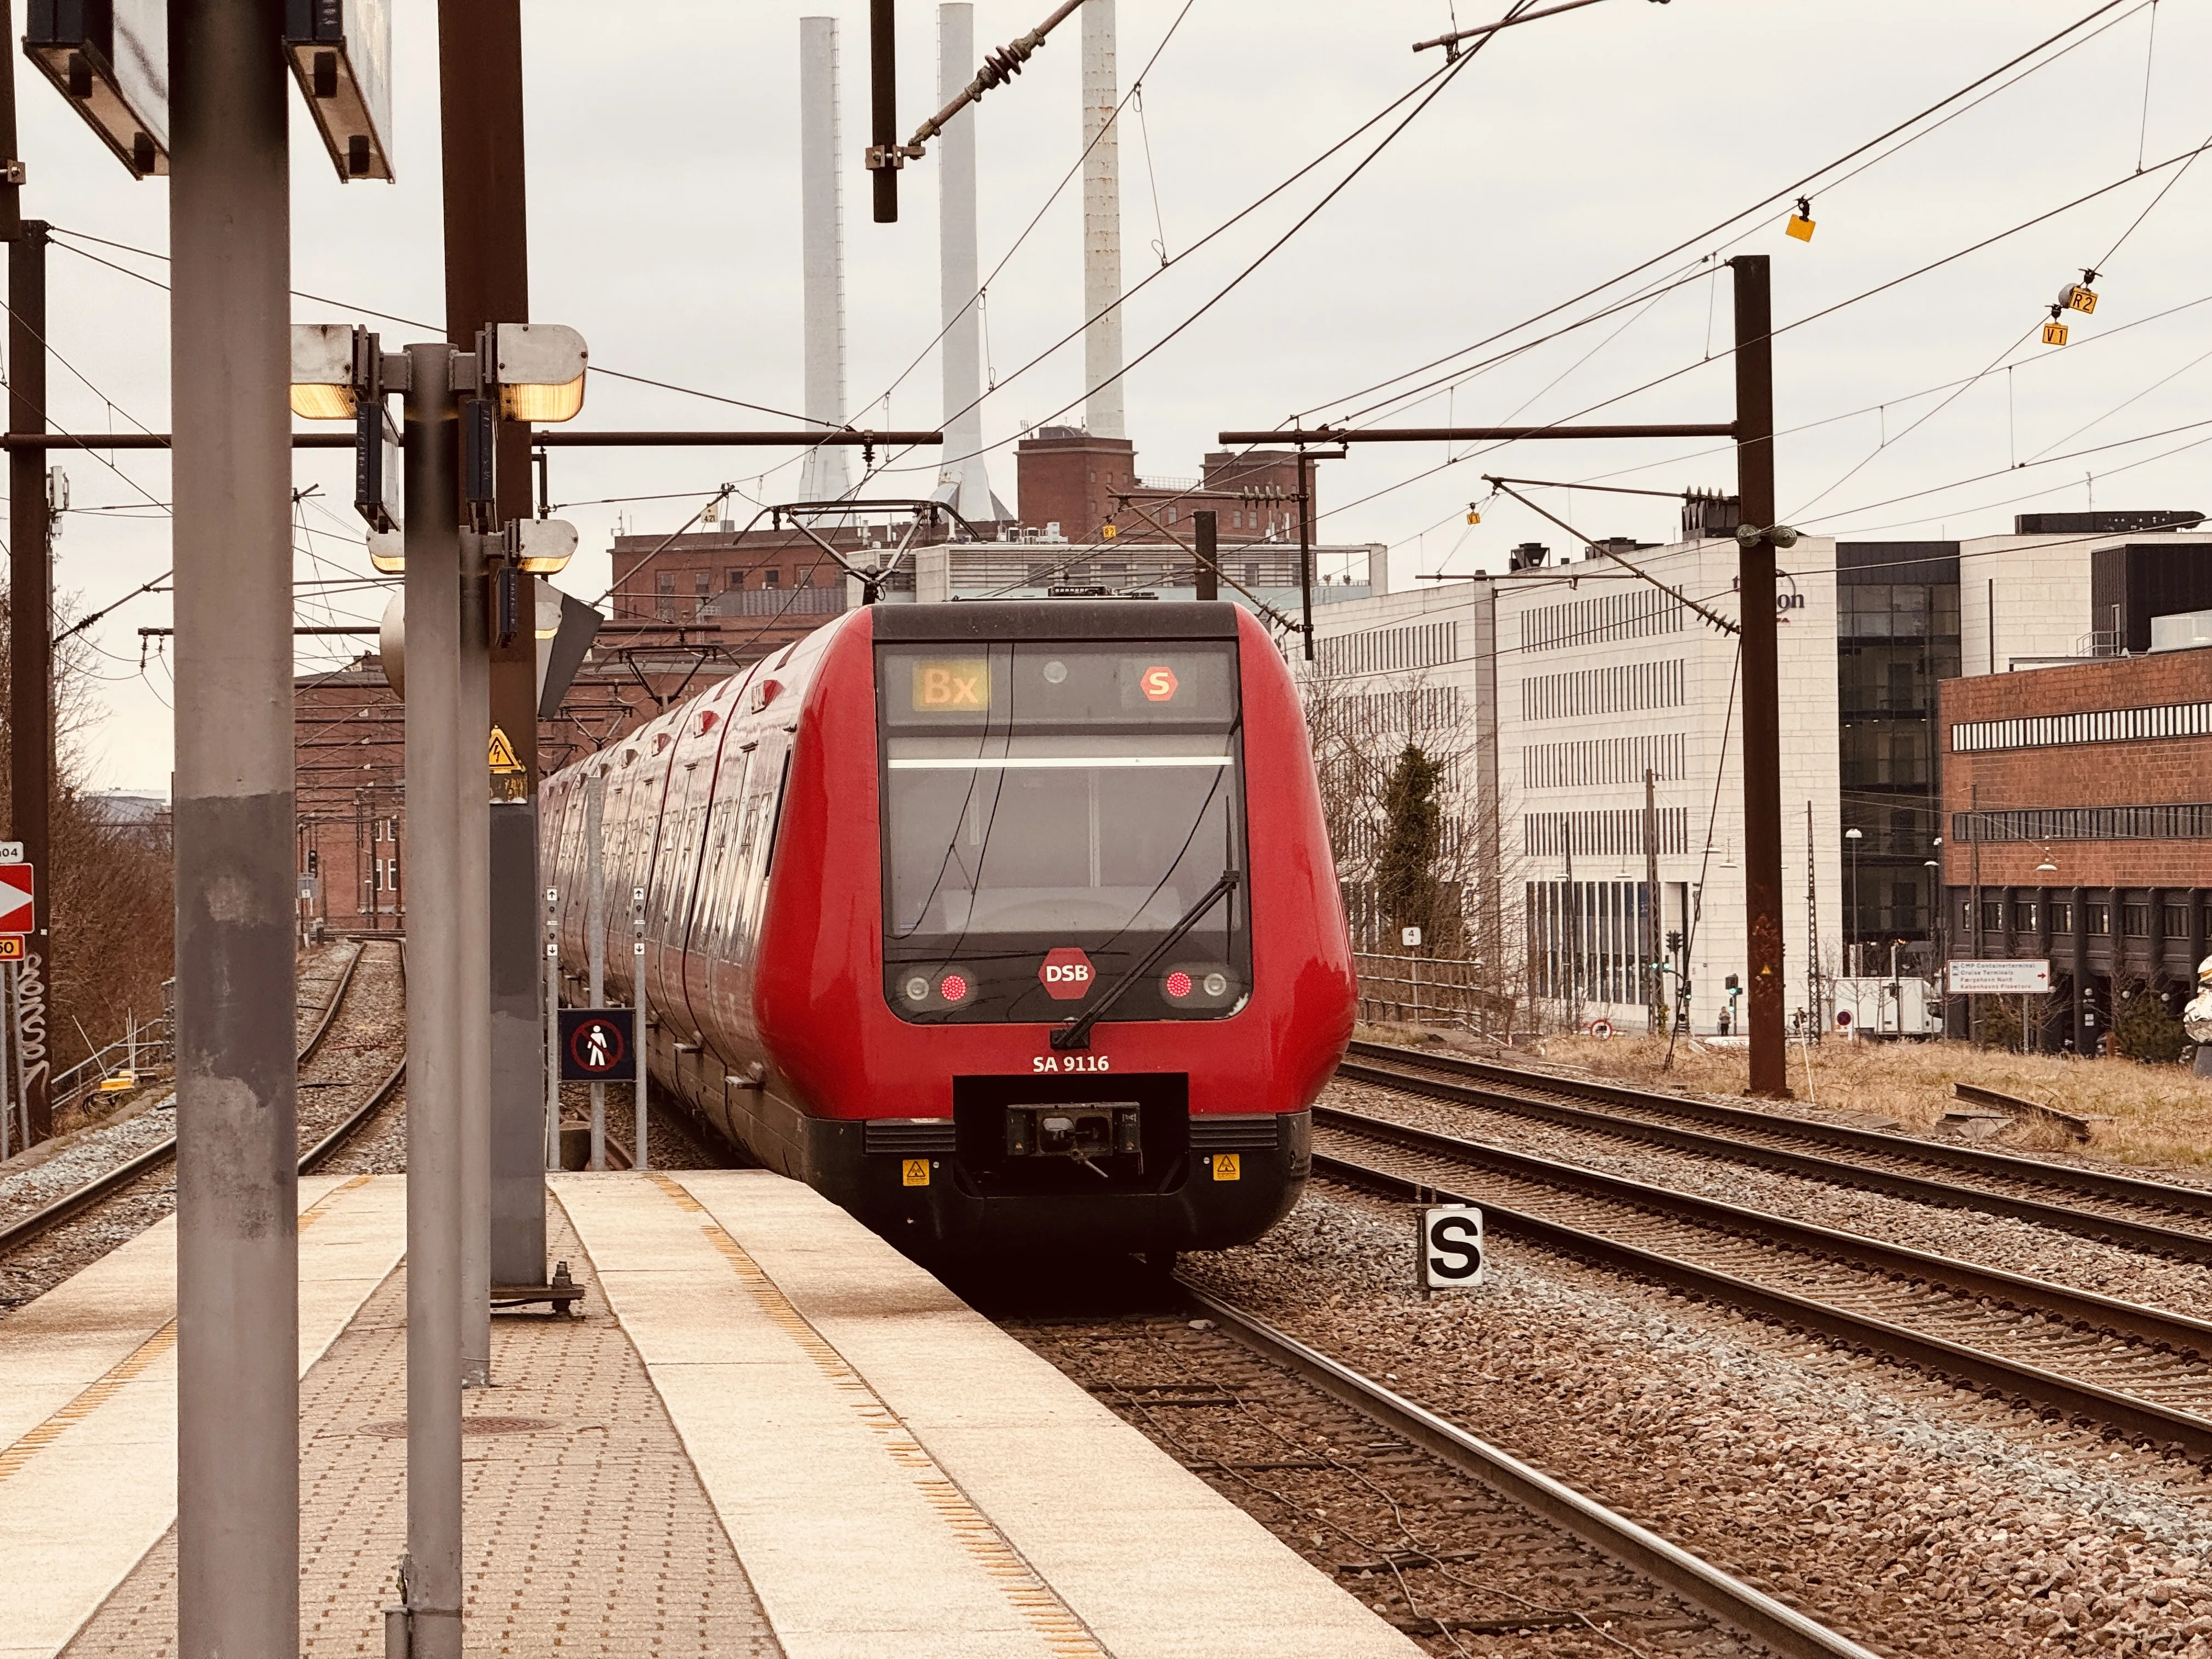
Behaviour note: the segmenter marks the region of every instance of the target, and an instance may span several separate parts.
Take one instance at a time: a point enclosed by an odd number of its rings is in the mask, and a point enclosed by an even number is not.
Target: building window
[[[2169,904],[2163,907],[2161,930],[2164,937],[2170,939],[2184,939],[2189,932],[2189,912],[2185,906]]]
[[[675,613],[675,578],[673,573],[664,572],[656,574],[656,613],[660,621],[673,621]]]
[[[2071,933],[2074,926],[2073,908],[2069,902],[2053,902],[2049,908],[2051,927],[2054,933]]]
[[[710,593],[710,573],[702,570],[695,574],[695,593],[701,598],[708,597]]]
[[[2092,935],[2107,936],[2111,933],[2110,906],[2105,903],[2092,902],[2084,904],[2086,931]]]
[[[740,569],[730,569],[726,572],[726,590],[741,590],[744,586],[744,572]]]
[[[1983,900],[1981,906],[1981,926],[1984,932],[2001,932],[2003,925],[2003,904],[2000,900]]]
[[[2037,902],[2016,902],[2014,906],[2013,925],[2015,932],[2029,933],[2037,930],[2039,921]]]
[[[2125,904],[2122,906],[2124,937],[2144,938],[2149,935],[2150,907],[2147,904]]]
[[[763,574],[763,586],[769,589],[778,589],[781,585],[781,571],[776,568],[768,568]]]

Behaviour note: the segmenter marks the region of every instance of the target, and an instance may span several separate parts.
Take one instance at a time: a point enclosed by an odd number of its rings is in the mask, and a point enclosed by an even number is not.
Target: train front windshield
[[[1219,893],[1224,873],[1241,872],[1245,835],[1235,642],[1179,641],[1169,644],[1015,642],[883,647],[878,656],[884,860],[886,997],[902,1016],[921,1021],[1060,1020],[1082,1012],[1196,910],[1199,916],[1152,971],[1115,1003],[1113,1019],[1221,1017],[1241,1004],[1249,973],[1247,908],[1241,886]]]

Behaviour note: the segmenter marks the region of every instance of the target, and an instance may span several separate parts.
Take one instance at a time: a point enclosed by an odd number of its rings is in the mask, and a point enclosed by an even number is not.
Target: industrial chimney
[[[1118,137],[1114,117],[1118,100],[1115,0],[1086,0],[1081,13],[1085,234],[1084,297],[1085,319],[1086,428],[1092,438],[1126,439],[1122,385],[1121,274],[1119,200]]]
[[[847,421],[838,91],[837,21],[827,15],[800,18],[800,94],[804,353],[804,411],[810,422],[836,428]],[[799,488],[801,500],[824,501],[842,498],[851,490],[848,454],[844,447],[820,447],[806,452]]]
[[[942,131],[938,153],[941,284],[944,465],[936,496],[978,526],[1012,516],[996,501],[989,488],[982,439],[982,386],[979,280],[975,109],[972,104],[951,118]],[[974,7],[964,1],[939,5],[939,105],[948,104],[963,91],[975,72]]]

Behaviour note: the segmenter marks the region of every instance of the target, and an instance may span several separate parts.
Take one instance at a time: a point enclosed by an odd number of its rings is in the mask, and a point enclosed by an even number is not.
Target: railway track
[[[1873,1659],[1868,1650],[1399,1395],[1387,1382],[1300,1341],[1212,1291],[1179,1279],[1163,1297],[1156,1280],[1133,1290],[1137,1311],[1092,1318],[1056,1310],[1040,1317],[998,1316],[1012,1330],[1170,1454],[1434,1654],[1466,1655],[1462,1637],[1509,1639],[1513,1654],[1741,1654],[1746,1636],[1786,1659]]]
[[[1654,1145],[1950,1208],[1976,1210],[2178,1260],[2212,1265],[2212,1191],[1660,1093],[1364,1042],[1355,1042],[1338,1076],[1464,1106]]]
[[[2212,1465],[2212,1322],[1522,1152],[1331,1106],[1316,1109],[1316,1173],[1402,1201],[1464,1201],[1481,1206],[1491,1225],[1607,1267],[1721,1303],[2022,1404],[2046,1416],[2088,1424]]]
[[[320,1166],[388,1101],[404,1075],[404,1035],[339,1047],[327,1043],[371,946],[366,943],[356,948],[331,981],[331,988],[298,1051],[301,1128],[305,1148],[299,1158],[298,1172],[307,1175]],[[177,1142],[173,1135],[84,1182],[64,1195],[0,1229],[0,1260],[160,1174],[174,1161]],[[390,966],[404,988],[404,958],[395,953]],[[397,1049],[398,1062],[387,1066],[380,1063],[390,1049]],[[365,1088],[368,1093],[356,1103],[342,1097]]]

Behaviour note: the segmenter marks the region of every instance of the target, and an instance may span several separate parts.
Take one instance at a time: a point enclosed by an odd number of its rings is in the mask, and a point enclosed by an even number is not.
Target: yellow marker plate
[[[930,1184],[931,1175],[929,1160],[926,1158],[910,1158],[902,1160],[902,1184],[908,1187],[926,1187]]]
[[[1241,1179],[1241,1153],[1217,1153],[1212,1157],[1213,1179],[1218,1182],[1235,1182]]]
[[[491,771],[501,773],[520,772],[522,769],[510,740],[503,730],[495,725],[490,731],[489,746],[489,765]]]

